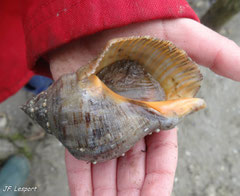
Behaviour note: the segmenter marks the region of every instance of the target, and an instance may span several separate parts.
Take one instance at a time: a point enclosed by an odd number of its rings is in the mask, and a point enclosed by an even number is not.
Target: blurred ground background
[[[240,195],[240,123],[240,100],[239,102],[240,83],[235,82],[225,78],[216,75],[205,68],[201,68],[202,72],[204,76],[204,80],[198,96],[204,98],[208,104],[208,108],[189,117],[183,121],[179,127],[179,158],[174,187],[173,196],[236,196]],[[4,159],[12,154],[20,152],[24,154],[31,159],[31,174],[27,182],[26,186],[37,186],[39,191],[22,194],[21,195],[51,196],[53,195],[66,196],[70,195],[68,188],[64,159],[64,148],[52,135],[45,135],[41,128],[35,124],[17,108],[33,95],[22,90],[0,105],[0,165]],[[238,14],[219,30],[221,34],[232,39],[240,46],[240,14]],[[200,17],[203,15],[214,1],[212,0],[189,0],[189,2]]]

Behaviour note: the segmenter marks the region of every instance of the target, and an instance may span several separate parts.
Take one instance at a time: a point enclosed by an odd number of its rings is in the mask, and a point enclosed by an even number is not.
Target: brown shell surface
[[[176,48],[172,43],[154,38],[146,37],[139,37],[119,38],[110,41],[98,58],[87,65],[79,69],[76,73],[64,75],[58,80],[46,91],[23,106],[23,110],[41,125],[44,129],[57,137],[70,152],[74,156],[79,159],[94,162],[99,162],[108,160],[119,157],[130,149],[140,139],[156,130],[173,128],[183,116],[205,107],[204,101],[194,97],[200,87],[200,83],[202,76],[196,64],[188,57],[184,51]],[[136,66],[140,65],[143,69],[136,72],[136,69],[132,69],[131,73],[126,77],[115,76],[118,71],[108,74],[115,68],[105,69],[116,62],[126,62],[136,62]],[[32,112],[31,108],[37,105],[40,109],[45,99],[46,101],[46,109]],[[111,77],[120,78],[124,81],[120,85],[117,79],[111,80]],[[127,78],[131,78],[131,82],[126,82]],[[125,69],[118,73],[126,73]],[[135,73],[139,74],[139,78],[134,75]],[[111,83],[112,87],[105,86]],[[126,83],[126,89],[123,87]]]
[[[127,101],[120,96],[116,99],[117,95],[109,93],[108,88],[103,88],[101,81],[95,76],[91,76],[83,83],[79,85],[76,75],[71,75],[71,81],[70,76],[62,78],[48,93],[48,117],[51,131],[68,149],[75,157],[88,161],[103,161],[121,156],[125,152],[131,148],[133,144],[153,130],[163,127],[172,127],[178,119],[168,119],[164,117],[155,116],[156,114],[148,111],[148,108],[144,107],[140,107]],[[165,120],[164,123],[160,124],[160,120]],[[60,98],[57,100],[54,98],[56,97]],[[81,100],[78,99],[81,95]]]

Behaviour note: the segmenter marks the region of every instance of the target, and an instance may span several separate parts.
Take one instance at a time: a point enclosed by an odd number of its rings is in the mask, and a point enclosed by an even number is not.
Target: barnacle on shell
[[[94,162],[94,163],[108,160],[119,157],[127,151],[138,141],[145,136],[155,131],[171,129],[186,115],[205,107],[205,102],[201,99],[193,98],[199,90],[202,77],[197,65],[190,59],[184,51],[175,47],[171,42],[157,39],[151,37],[146,36],[142,37],[135,37],[121,38],[110,40],[101,54],[94,60],[87,65],[78,69],[76,73],[68,74],[64,75],[55,82],[45,91],[28,101],[22,108],[29,116],[35,120],[49,133],[55,135],[74,156],[79,159]]]

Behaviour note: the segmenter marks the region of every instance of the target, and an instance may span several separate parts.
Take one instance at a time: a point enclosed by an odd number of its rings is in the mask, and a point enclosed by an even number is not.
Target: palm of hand
[[[66,165],[70,189],[72,196],[91,195],[98,195],[96,196],[107,195],[111,196],[118,195],[137,195],[150,196],[159,195],[164,196],[171,195],[175,170],[177,162],[177,132],[174,128],[173,130],[165,131],[148,136],[140,141],[123,157],[95,165],[87,164],[86,162],[77,160],[66,151]],[[118,37],[138,35],[148,35],[171,41],[177,46],[185,50],[192,59],[198,63],[208,67],[218,74],[240,81],[240,48],[233,42],[221,36],[215,32],[192,20],[188,19],[176,19],[174,20],[154,21],[131,25],[124,27],[105,31],[74,42],[50,54],[50,62],[53,78],[57,79],[60,75],[74,71],[79,67],[85,64],[99,53],[107,40]],[[69,66],[66,68],[66,62]]]
[[[66,161],[70,187],[72,195],[95,195],[99,196],[104,195],[108,196],[121,195],[125,196],[128,195],[170,195],[177,161],[177,131],[176,129],[169,131],[163,131],[159,133],[154,133],[150,136],[148,136],[137,143],[132,149],[128,151],[124,157],[101,163],[94,165],[89,164],[83,161],[76,160],[76,159],[66,151]]]

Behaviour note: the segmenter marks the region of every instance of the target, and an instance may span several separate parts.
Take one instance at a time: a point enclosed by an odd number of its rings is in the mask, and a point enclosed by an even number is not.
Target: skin
[[[177,144],[177,128],[171,130],[153,134],[144,138],[140,141],[123,157],[94,165],[76,159],[66,150],[66,166],[70,190],[72,196],[92,195],[101,196],[111,196],[120,195],[136,196],[140,195],[145,196],[164,196],[171,195],[177,162],[178,149]],[[55,50],[49,53],[50,67],[54,80],[58,79],[63,74],[75,71],[81,66],[86,64],[100,53],[108,40],[113,38],[120,37],[138,35],[148,35],[171,41],[178,47],[184,49],[193,60],[198,63],[207,67],[218,74],[229,78],[233,80],[240,81],[240,48],[232,41],[222,36],[199,23],[190,19],[176,19],[172,20],[157,20],[144,23],[139,23],[104,31],[75,41]]]

